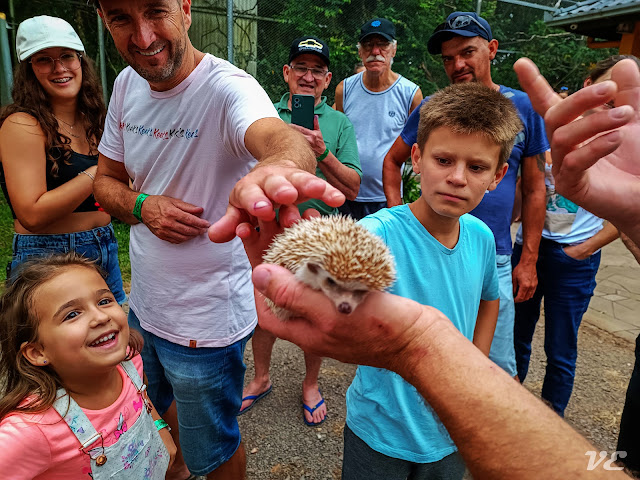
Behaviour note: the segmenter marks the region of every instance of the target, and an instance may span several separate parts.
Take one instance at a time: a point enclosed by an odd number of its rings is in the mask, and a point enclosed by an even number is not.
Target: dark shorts
[[[144,339],[144,346],[141,353],[148,384],[148,393],[159,414],[163,415],[175,398],[177,409],[180,444],[185,462],[191,473],[197,475],[206,475],[228,461],[239,447],[241,438],[236,416],[240,408],[246,367],[243,360],[244,350],[250,335],[226,347],[212,348],[191,348],[170,342],[142,329],[135,313],[129,309],[129,326],[140,331]]]
[[[428,463],[416,463],[387,456],[372,449],[345,424],[344,433],[344,451],[342,473],[342,480],[462,480],[465,472],[465,465],[457,451],[436,462]]]
[[[121,273],[118,260],[118,246],[113,227],[111,224],[89,230],[66,234],[56,234],[36,235],[14,234],[13,241],[13,255],[12,260],[7,270],[7,278],[10,282],[18,274],[19,266],[28,260],[57,253],[66,253],[73,251],[97,263],[107,275],[106,281],[116,300],[119,304],[123,304],[127,299],[123,286]]]

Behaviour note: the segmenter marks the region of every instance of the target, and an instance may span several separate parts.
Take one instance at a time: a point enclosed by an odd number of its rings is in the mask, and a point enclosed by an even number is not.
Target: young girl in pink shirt
[[[162,480],[177,450],[166,425],[148,399],[142,381],[141,338],[128,327],[126,315],[116,301],[96,266],[87,260],[72,253],[53,256],[25,266],[0,300],[0,379],[7,379],[0,403],[0,468],[2,479],[92,479],[139,479]]]

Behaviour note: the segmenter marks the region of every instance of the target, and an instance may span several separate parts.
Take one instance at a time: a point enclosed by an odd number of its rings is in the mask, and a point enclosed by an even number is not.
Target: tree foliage
[[[445,0],[396,0],[392,2],[377,0],[329,0],[317,3],[301,0],[270,0],[258,3],[261,16],[265,11],[261,6],[268,3],[269,13],[282,22],[268,25],[259,36],[259,59],[258,78],[273,98],[280,97],[285,87],[282,80],[281,67],[287,61],[289,45],[292,39],[301,34],[317,35],[330,43],[334,86],[344,77],[351,75],[354,64],[358,61],[356,44],[359,27],[368,19],[379,16],[391,19],[397,27],[398,50],[393,69],[421,86],[424,94],[429,94],[448,84],[439,57],[430,55],[426,48],[428,38],[437,26],[453,11],[475,11],[476,0],[452,2]],[[579,89],[590,66],[598,60],[613,54],[614,50],[592,50],[587,47],[585,38],[557,29],[552,29],[543,24],[543,11],[504,3],[495,0],[482,2],[482,16],[488,20],[500,45],[500,51],[494,62],[493,78],[495,82],[518,88],[518,81],[511,67],[516,59],[525,56],[532,58],[554,87],[567,86],[573,90]]]
[[[354,66],[358,60],[356,46],[359,29],[364,22],[374,17],[387,17],[396,24],[398,48],[393,69],[418,84],[426,95],[448,84],[439,57],[430,55],[426,48],[427,40],[435,28],[453,11],[475,11],[476,0],[465,0],[453,2],[449,0],[369,0],[235,0],[237,10],[255,11],[250,6],[257,6],[258,19],[257,54],[257,78],[273,99],[278,99],[286,89],[282,76],[282,67],[288,60],[289,47],[293,39],[301,35],[316,35],[326,40],[331,48],[331,68],[334,80],[327,91],[329,103],[333,103],[333,90],[339,81],[352,74]],[[567,86],[573,91],[581,86],[587,70],[595,62],[612,54],[613,50],[592,50],[587,47],[585,38],[545,26],[540,10],[490,0],[482,2],[482,16],[489,21],[495,38],[500,42],[500,52],[494,61],[493,78],[495,82],[514,87],[519,85],[511,67],[518,57],[527,56],[533,59],[554,87]],[[74,26],[83,40],[89,55],[96,60],[98,53],[98,24],[95,10],[84,0],[31,0],[15,2],[15,18],[9,20],[14,29],[20,21],[32,16],[45,14],[63,17]],[[107,78],[109,91],[116,75],[126,65],[115,49],[109,34],[105,31]],[[220,9],[222,2],[211,0],[194,0],[199,6],[200,11],[194,11],[193,16],[201,15],[202,5]],[[538,0],[552,6],[557,0]]]

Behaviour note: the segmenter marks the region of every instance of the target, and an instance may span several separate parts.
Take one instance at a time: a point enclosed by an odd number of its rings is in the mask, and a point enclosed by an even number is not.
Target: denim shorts
[[[498,273],[500,302],[498,318],[489,356],[490,359],[513,377],[517,374],[514,343],[514,330],[515,308],[513,293],[511,255],[498,255],[496,257]]]
[[[241,436],[236,417],[240,407],[246,367],[243,359],[245,347],[250,335],[226,347],[212,348],[191,348],[170,342],[142,329],[135,313],[129,309],[129,326],[141,332],[144,339],[144,346],[141,352],[147,381],[147,390],[150,398],[160,415],[164,414],[175,398],[179,427],[179,440],[185,462],[190,472],[196,475],[206,475],[228,461],[240,446]]]
[[[19,272],[19,266],[28,260],[57,253],[65,253],[73,251],[97,263],[107,275],[106,281],[116,300],[119,304],[123,304],[127,299],[123,286],[121,273],[118,260],[118,246],[113,227],[111,224],[95,228],[91,230],[65,234],[56,234],[36,235],[14,234],[13,241],[13,257],[7,272],[7,281],[12,281]]]

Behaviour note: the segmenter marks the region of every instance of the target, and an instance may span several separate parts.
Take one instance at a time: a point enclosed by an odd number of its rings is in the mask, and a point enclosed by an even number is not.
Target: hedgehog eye
[[[329,286],[334,286],[338,284],[331,278],[331,277],[327,277],[326,281]]]

